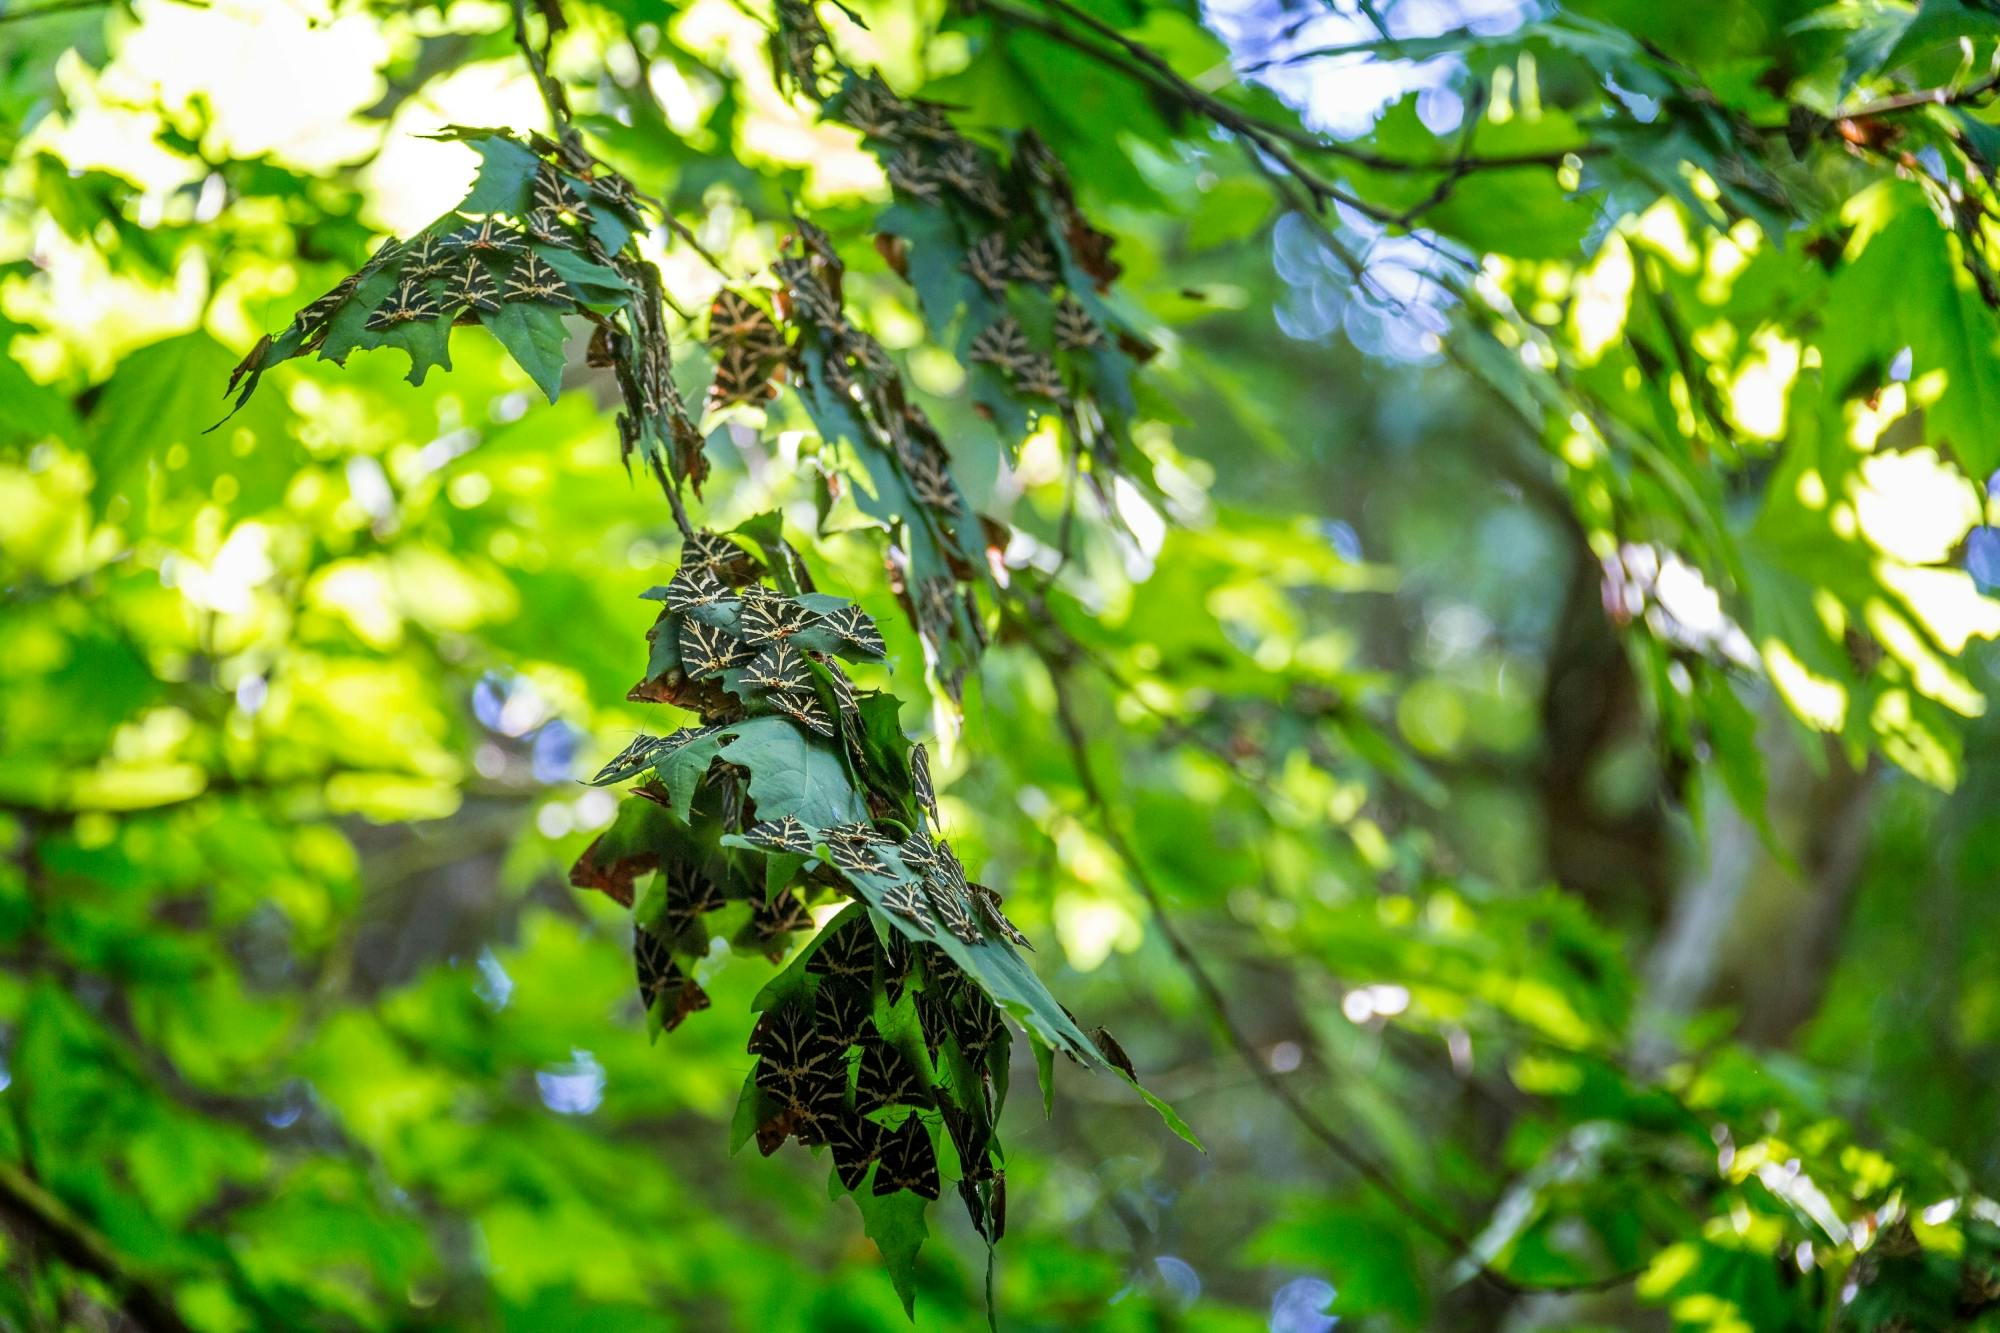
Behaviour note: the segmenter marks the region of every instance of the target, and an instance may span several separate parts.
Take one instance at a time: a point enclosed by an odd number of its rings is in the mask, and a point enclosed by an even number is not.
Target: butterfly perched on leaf
[[[905,882],[895,885],[883,893],[880,903],[884,909],[904,918],[926,935],[931,934],[934,929],[927,897],[917,885]]]
[[[452,232],[442,243],[449,249],[492,255],[513,255],[521,253],[524,247],[519,237],[496,218],[489,216],[476,223]]]
[[[831,289],[815,270],[811,260],[795,258],[778,260],[772,267],[773,272],[784,284],[795,316],[801,315],[810,322],[830,331],[845,328],[845,319],[839,302]]]
[[[770,314],[739,292],[725,288],[713,300],[710,307],[706,343],[712,350],[733,343],[748,344],[753,352],[764,355],[775,355],[783,352],[783,338]]]
[[[873,1193],[882,1196],[906,1189],[924,1199],[935,1200],[939,1197],[940,1185],[935,1152],[918,1116],[910,1115],[899,1130],[889,1132],[882,1147],[875,1175]]]
[[[438,302],[422,283],[406,278],[394,290],[370,315],[364,324],[368,331],[387,331],[407,323],[436,319],[441,312]]]
[[[781,941],[786,936],[811,926],[811,917],[803,901],[792,891],[784,890],[771,899],[757,901],[753,906],[750,923],[753,934],[759,943],[769,946]]]
[[[532,207],[560,214],[565,213],[581,218],[587,218],[589,211],[581,195],[566,176],[552,166],[544,164],[535,172],[531,194]]]
[[[707,529],[698,529],[683,542],[679,561],[681,569],[700,569],[726,585],[740,584],[755,574],[759,567],[749,554],[729,539]]]
[[[937,866],[939,859],[937,848],[928,834],[920,829],[913,833],[898,846],[899,857],[907,868],[920,875],[926,875]]]
[[[791,1001],[765,1012],[754,1025],[747,1050],[760,1058],[754,1079],[758,1086],[773,1092],[784,1092],[832,1078],[839,1050],[813,1029],[809,1015],[797,1001]]]
[[[720,582],[702,568],[677,570],[666,586],[666,605],[673,613],[685,615],[698,609],[719,604],[730,595]]]
[[[991,927],[1012,945],[1033,951],[1032,941],[1001,911],[1001,898],[999,893],[981,884],[967,883],[971,898]]]
[[[935,168],[943,183],[970,201],[997,216],[1004,215],[1006,206],[991,172],[973,144],[961,139],[954,139],[937,160]]]
[[[895,1047],[877,1040],[864,1048],[857,1070],[855,1098],[857,1108],[866,1113],[897,1105],[928,1106],[932,1100],[919,1071]]]
[[[808,627],[813,614],[793,599],[759,588],[747,588],[744,593],[743,606],[739,622],[741,635],[746,643],[761,648],[784,642]]]
[[[1097,346],[1102,340],[1102,329],[1074,296],[1066,295],[1057,304],[1054,315],[1056,336],[1059,344],[1068,350],[1086,350]]]
[[[938,822],[939,816],[930,767],[927,747],[920,742],[912,746],[908,757],[912,778],[913,793],[920,807],[934,825]]]
[[[739,665],[749,657],[751,651],[726,631],[690,618],[682,621],[677,640],[683,669],[690,677],[720,672]]]
[[[757,403],[776,396],[777,389],[772,380],[772,357],[745,343],[729,343],[723,347],[717,358],[710,387],[704,404],[705,410],[712,411],[738,403]]]
[[[867,990],[859,986],[847,984],[828,984],[821,987],[813,999],[813,1022],[823,1038],[844,1051],[873,1034],[874,1027]]]
[[[463,267],[447,275],[445,299],[451,305],[463,311],[475,313],[493,313],[500,309],[497,287],[489,273],[476,257],[467,257]]]
[[[1014,278],[1025,283],[1045,287],[1054,284],[1060,276],[1055,257],[1046,240],[1038,235],[1030,235],[1016,246],[1011,257],[1011,271]]]
[[[810,692],[811,682],[802,654],[787,641],[781,640],[762,649],[746,669],[744,681],[754,687],[771,692]]]
[[[698,867],[677,861],[665,867],[666,889],[660,922],[670,938],[678,940],[695,928],[704,915],[721,909],[727,902],[720,885]]]
[[[879,1159],[885,1132],[878,1123],[859,1116],[849,1116],[842,1119],[829,1131],[829,1138],[837,1176],[843,1188],[851,1192],[859,1189],[866,1179],[869,1169]]]
[[[789,814],[777,819],[754,824],[744,831],[743,837],[755,846],[771,851],[801,855],[812,855],[815,843],[811,830],[794,816]]]
[[[992,365],[1010,375],[1019,375],[1035,356],[1017,320],[1010,316],[1003,316],[982,330],[971,343],[967,355],[973,361]]]
[[[641,734],[631,741],[590,780],[591,785],[601,786],[624,780],[650,768],[657,758],[674,748],[668,739]]]
[[[673,959],[668,944],[642,926],[634,931],[634,955],[636,975],[641,1003],[649,1012],[659,1005],[663,1028],[670,1031],[690,1014],[710,1007],[710,1000],[705,991],[683,972]]]
[[[983,236],[968,249],[961,267],[978,284],[996,297],[1004,296],[1009,274],[1007,245],[1005,236],[996,230]]]
[[[984,937],[973,914],[967,896],[934,879],[927,882],[933,914],[949,933],[967,946],[979,943]]]
[[[941,182],[915,152],[906,150],[892,159],[887,172],[889,182],[896,191],[920,202],[937,203],[941,198]]]
[[[573,305],[573,296],[568,283],[533,250],[528,250],[507,275],[502,294],[509,301],[514,301],[565,306]]]
[[[877,660],[886,656],[886,645],[874,621],[856,605],[848,604],[823,614],[820,624],[839,638],[845,646],[861,656]]]
[[[909,469],[911,491],[918,502],[934,512],[949,517],[957,515],[960,509],[959,497],[948,470],[932,456],[925,454],[917,457]]]
[[[776,711],[816,734],[826,738],[833,738],[834,730],[832,720],[817,694],[802,692],[786,692],[772,695],[768,701]]]
[[[830,849],[834,866],[845,873],[878,876],[884,876],[890,873],[890,866],[867,844],[846,842],[832,843]]]
[[[452,256],[452,248],[433,234],[425,233],[409,241],[403,250],[401,273],[407,279],[423,280],[446,275]]]
[[[865,988],[872,978],[878,949],[872,929],[864,919],[857,918],[830,930],[821,938],[807,962],[807,973],[827,978],[833,982],[854,982]]]
[[[1015,387],[1024,393],[1060,401],[1065,400],[1067,395],[1066,387],[1054,362],[1045,355],[1035,354],[1015,373]]]
[[[880,139],[895,139],[902,134],[905,109],[900,99],[875,74],[851,79],[841,106],[841,118],[866,137]]]

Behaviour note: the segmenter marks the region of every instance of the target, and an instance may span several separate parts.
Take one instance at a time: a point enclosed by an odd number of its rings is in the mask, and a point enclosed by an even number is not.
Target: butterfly
[[[956,130],[942,106],[934,102],[918,101],[910,104],[905,113],[903,125],[906,131],[918,137],[941,143],[948,143],[958,138]]]
[[[448,277],[445,295],[448,301],[466,311],[481,313],[497,312],[500,308],[496,287],[491,276],[477,258],[468,258],[462,271]]]
[[[1026,935],[1006,917],[1001,909],[1001,898],[998,892],[980,884],[968,883],[971,898],[993,928],[1012,945],[1033,951],[1033,945]]]
[[[1066,397],[1066,387],[1055,364],[1047,356],[1036,354],[1017,373],[1015,382],[1018,389],[1025,393],[1060,401]]]
[[[913,792],[919,804],[935,825],[939,817],[926,746],[917,742],[909,752],[909,763],[912,776]]]
[[[878,1040],[865,1046],[857,1070],[855,1101],[857,1108],[866,1113],[895,1105],[928,1105],[931,1099],[918,1073],[896,1048]]]
[[[891,869],[872,848],[864,844],[841,843],[831,846],[832,861],[834,866],[845,873],[878,876],[887,876]]]
[[[987,234],[969,248],[960,268],[996,298],[1004,296],[1009,273],[1006,241],[1004,235],[996,231]]]
[[[435,319],[441,312],[436,300],[420,283],[410,279],[404,279],[380,307],[371,313],[363,326],[370,331],[386,331],[406,323]]]
[[[748,403],[775,397],[777,390],[772,382],[770,357],[748,344],[739,342],[725,345],[719,354],[705,405],[706,410],[714,410],[737,403]]]
[[[795,216],[793,220],[797,235],[805,251],[828,267],[837,270],[841,268],[841,262],[829,234],[810,220]]]
[[[899,192],[924,203],[936,203],[941,199],[940,184],[918,156],[909,150],[897,155],[890,163],[887,174],[892,187]]]
[[[969,989],[961,999],[960,1021],[954,1025],[954,1033],[963,1052],[976,1067],[982,1062],[988,1050],[1005,1036],[1005,1027],[997,1010],[985,996],[976,989]]]
[[[912,1115],[906,1119],[900,1130],[890,1132],[884,1139],[872,1193],[879,1196],[906,1189],[922,1198],[933,1200],[938,1199],[940,1187],[935,1152],[918,1116]]]
[[[745,681],[756,688],[776,692],[809,692],[812,686],[802,657],[788,642],[781,640],[760,651],[746,671]]]
[[[680,565],[682,569],[700,569],[725,583],[741,582],[730,574],[746,568],[752,563],[746,552],[723,536],[702,528],[686,539],[681,551]]]
[[[899,100],[877,76],[872,75],[865,79],[852,82],[847,92],[842,109],[842,118],[867,138],[889,139],[899,137],[904,110]]]
[[[956,140],[938,158],[936,169],[943,182],[976,204],[997,215],[1004,214],[1005,204],[989,171],[973,145],[963,140]]]
[[[882,894],[881,904],[883,908],[900,916],[911,922],[924,934],[932,933],[933,928],[927,900],[917,886],[907,883],[899,883]]]
[[[793,815],[785,815],[779,819],[755,824],[744,831],[743,838],[756,846],[773,851],[801,855],[811,855],[814,850],[814,840],[810,830]]]
[[[722,908],[726,901],[720,887],[704,873],[684,863],[677,862],[667,868],[665,900],[661,921],[671,938],[678,939],[697,924],[702,916]]]
[[[347,299],[359,284],[359,274],[346,277],[333,288],[297,312],[294,318],[293,327],[301,331],[310,331],[326,321]]]
[[[1055,334],[1060,345],[1070,350],[1084,350],[1097,346],[1102,340],[1102,329],[1074,296],[1066,295],[1055,307]]]
[[[770,315],[743,295],[732,290],[725,289],[716,296],[710,307],[707,343],[711,348],[726,342],[752,342],[760,344],[778,338],[777,329]]]
[[[523,247],[519,239],[510,232],[494,216],[488,216],[477,223],[457,230],[446,237],[443,243],[448,248],[484,253],[509,255],[521,253]]]
[[[814,272],[810,261],[802,259],[786,259],[775,262],[772,271],[785,284],[795,311],[803,314],[810,322],[832,329],[843,328],[845,323],[840,304],[827,284]]]
[[[930,877],[935,883],[941,884],[952,894],[961,896],[968,892],[968,882],[962,864],[947,842],[940,840],[935,843],[937,862],[934,875]]]
[[[802,1145],[810,1147],[825,1145],[844,1118],[842,1079],[832,1074],[795,1084],[787,1092],[785,1113],[793,1133]]]
[[[926,874],[936,866],[939,858],[936,846],[926,832],[919,830],[898,845],[898,854],[905,866],[921,875]]]
[[[886,656],[886,644],[872,619],[856,605],[849,603],[823,615],[821,624],[839,637],[847,647],[866,657],[879,659]]]
[[[1011,262],[1012,274],[1018,280],[1038,286],[1048,286],[1057,281],[1059,274],[1054,257],[1045,239],[1038,235],[1029,235],[1014,249]]]
[[[728,591],[710,574],[703,569],[680,569],[672,577],[666,587],[666,605],[673,612],[684,615],[697,609],[717,604],[729,596]]]
[[[824,935],[807,961],[807,972],[828,978],[832,982],[857,981],[865,985],[872,979],[876,949],[872,929],[866,922],[857,919]]]
[[[955,616],[955,609],[952,594],[953,586],[949,578],[940,576],[925,580],[921,585],[918,612],[918,619],[925,633],[934,638],[940,638],[951,633]]]
[[[641,734],[630,742],[591,779],[591,785],[602,786],[631,777],[649,768],[662,753],[673,748],[667,739]]]
[[[1054,186],[1062,177],[1061,164],[1037,133],[1029,128],[1018,137],[1016,147],[1016,163],[1027,171],[1031,179],[1045,187]]]
[[[969,360],[994,365],[1010,375],[1018,374],[1035,356],[1017,321],[1011,316],[1003,316],[988,326],[975,337],[968,350]]]
[[[793,892],[785,890],[774,899],[758,901],[752,906],[751,923],[753,932],[759,943],[770,945],[794,932],[808,927],[811,923],[810,915],[803,901]]]
[[[842,845],[855,846],[884,845],[888,841],[870,824],[856,820],[832,826],[825,830],[823,835],[829,846],[837,847]]]
[[[920,504],[933,511],[949,517],[959,513],[959,499],[948,470],[934,458],[928,455],[920,455],[910,468],[911,492]]]
[[[746,589],[740,627],[745,642],[755,646],[779,645],[808,626],[810,613],[796,601],[761,589]]]
[[[534,251],[529,250],[509,274],[505,282],[504,295],[510,301],[522,301],[563,306],[573,304],[568,283]]]
[[[854,985],[828,984],[822,986],[814,998],[814,1024],[824,1038],[844,1051],[868,1035],[873,1025],[866,991]]]
[[[897,373],[895,364],[880,342],[871,335],[857,330],[850,333],[850,344],[857,365],[870,375],[880,379],[893,378]]]
[[[761,1057],[755,1075],[757,1086],[773,1092],[783,1092],[829,1078],[839,1052],[813,1029],[802,1007],[794,1000],[764,1013],[755,1024],[747,1047],[750,1053]]]
[[[426,233],[411,240],[403,250],[402,276],[407,279],[423,280],[444,275],[449,258],[447,245],[432,234]]]
[[[852,683],[840,668],[830,661],[822,662],[828,673],[831,690],[834,696],[837,709],[843,716],[852,717],[859,713],[859,705]]]
[[[588,209],[581,196],[565,175],[544,163],[535,173],[531,194],[533,208],[560,214],[565,213],[582,218],[588,217]]]
[[[744,646],[727,632],[692,619],[685,619],[681,624],[678,643],[683,669],[689,677],[695,677],[725,670],[740,664],[750,654]]]
[[[837,1175],[843,1187],[851,1192],[860,1188],[872,1166],[880,1156],[884,1132],[879,1124],[860,1116],[842,1117],[828,1132]]]
[[[639,201],[636,191],[627,178],[614,171],[600,169],[588,182],[590,192],[623,213],[631,214],[636,213]]]
[[[818,696],[814,694],[801,692],[789,692],[772,695],[770,703],[777,711],[812,732],[823,737],[832,738],[834,734],[833,724]]]
[[[558,212],[552,208],[533,208],[526,216],[523,225],[530,239],[541,243],[570,248],[574,248],[574,237]]]
[[[634,954],[639,994],[643,1006],[648,1008],[663,994],[686,983],[686,978],[674,961],[668,944],[643,926],[634,931]]]
[[[965,896],[933,881],[928,881],[933,912],[949,933],[967,946],[979,943],[983,937]]]

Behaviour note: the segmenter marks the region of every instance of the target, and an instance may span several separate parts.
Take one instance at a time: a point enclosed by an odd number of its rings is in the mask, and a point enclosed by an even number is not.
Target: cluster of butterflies
[[[903,520],[929,525],[936,550],[962,554],[965,533],[978,534],[977,522],[951,474],[950,457],[939,432],[908,391],[900,371],[879,340],[847,320],[841,295],[845,268],[825,232],[802,218],[794,223],[801,253],[777,260],[771,271],[778,283],[774,313],[745,292],[724,289],[709,307],[706,343],[717,365],[707,403],[711,408],[770,399],[786,381],[792,383],[825,435],[871,451],[900,477],[915,509]],[[984,628],[968,586],[978,578],[978,567],[960,557],[957,567],[919,568],[905,590],[918,631],[934,645],[961,639],[973,657],[984,647]]]
[[[806,958],[802,982],[759,1017],[747,1046],[758,1059],[752,1077],[759,1105],[754,1117],[759,1148],[768,1155],[790,1137],[809,1148],[828,1147],[842,1188],[888,1195],[904,1189],[931,1201],[940,1195],[940,1171],[928,1121],[934,1115],[951,1140],[959,1165],[961,1192],[980,1231],[995,1240],[1004,1226],[1004,1174],[997,1168],[998,1144],[993,1128],[999,1096],[992,1071],[1004,1068],[1011,1040],[997,1007],[940,950],[876,931],[863,914],[849,913],[830,926]],[[915,1030],[886,1028],[877,1018],[877,997],[885,1014],[893,1010],[914,989]]]
[[[582,252],[596,247],[589,234],[593,204],[630,214],[634,204],[631,187],[622,176],[606,171],[584,183],[544,161],[534,172],[529,210],[516,222],[494,215],[468,217],[457,214],[406,241],[388,240],[359,270],[296,314],[293,327],[309,350],[324,337],[333,316],[366,279],[388,268],[398,281],[370,312],[363,327],[370,332],[388,332],[400,326],[448,317],[465,324],[517,301],[569,309],[576,303],[576,291],[547,261],[545,247]]]

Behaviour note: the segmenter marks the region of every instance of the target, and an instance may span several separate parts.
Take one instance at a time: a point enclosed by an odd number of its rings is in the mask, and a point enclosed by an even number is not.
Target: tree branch
[[[124,1314],[147,1333],[193,1333],[168,1296],[134,1271],[104,1237],[71,1212],[65,1204],[11,1161],[0,1160],[0,1208],[48,1243],[54,1254],[69,1266],[97,1277],[113,1291]]]

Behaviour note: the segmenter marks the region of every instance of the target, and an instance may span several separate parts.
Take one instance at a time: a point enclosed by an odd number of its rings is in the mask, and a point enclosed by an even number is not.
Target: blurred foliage
[[[880,420],[838,421],[794,384],[701,414],[703,523],[723,531],[775,512],[818,584],[869,609],[888,642],[859,680],[931,744],[941,830],[1032,939],[1038,977],[1188,1118],[1207,1152],[1176,1138],[1127,1087],[1014,1043],[1002,1079],[1054,1079],[1042,1118],[1021,1095],[1005,1121],[1009,1219],[994,1267],[972,1219],[941,1208],[907,1278],[921,1326],[1030,1328],[1939,1328],[2000,1326],[1997,730],[1985,714],[2000,618],[1994,408],[2000,393],[2000,18],[1961,0],[1717,4],[1020,0],[818,6],[366,0],[41,2],[0,7],[0,839],[0,1326],[11,1328],[875,1328],[906,1324],[877,1247],[908,1255],[910,1226],[829,1201],[824,1156],[728,1156],[763,967],[730,967],[726,939],[687,963],[712,1002],[651,1048],[627,909],[566,879],[620,802],[575,780],[691,712],[628,699],[681,539],[670,504],[623,465],[620,383],[579,324],[419,349],[286,362],[224,423],[230,368],[320,293],[460,204],[481,159],[448,125],[554,132],[515,21],[531,17],[588,151],[660,203],[631,253],[659,270],[678,395],[701,405],[719,356],[704,313],[726,281],[794,323],[787,269],[810,222],[838,255],[842,318],[875,339],[945,454],[968,523],[950,569],[959,634],[929,634],[911,601],[909,520],[863,457]],[[856,133],[850,80],[869,73],[947,113],[994,163],[1047,146],[1068,192],[1044,214],[1089,321],[1134,340],[1039,396],[973,349],[1002,312],[1046,337],[1052,300],[979,288],[969,211],[914,196],[879,140]],[[669,482],[700,470],[645,436]],[[831,48],[786,44],[811,18]]]

